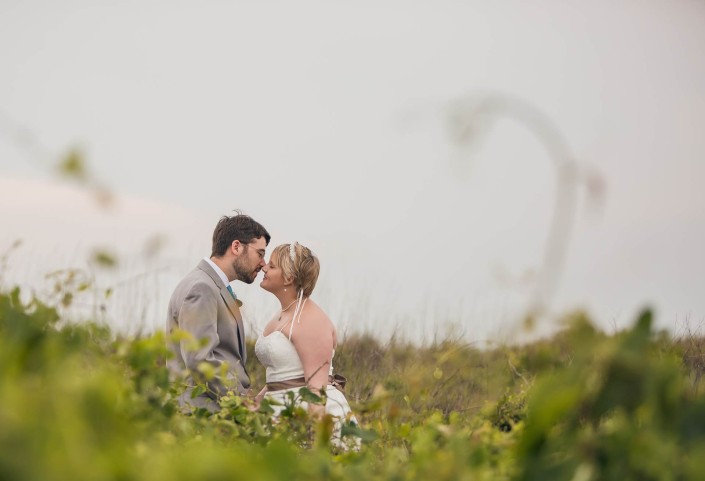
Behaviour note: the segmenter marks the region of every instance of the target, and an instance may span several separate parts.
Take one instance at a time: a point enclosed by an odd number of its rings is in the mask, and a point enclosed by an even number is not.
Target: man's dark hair
[[[268,246],[271,236],[264,227],[249,216],[239,213],[233,216],[222,216],[214,230],[211,256],[222,257],[231,245],[233,241],[238,240],[243,244],[247,244],[257,238],[264,237]]]

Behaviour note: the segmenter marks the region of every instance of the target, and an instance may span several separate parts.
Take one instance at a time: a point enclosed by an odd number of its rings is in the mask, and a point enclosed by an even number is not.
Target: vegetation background
[[[337,369],[348,377],[347,393],[361,425],[346,428],[344,439],[362,438],[361,449],[343,450],[329,443],[330,419],[315,421],[291,404],[278,423],[272,423],[265,403],[259,412],[251,412],[236,395],[221,398],[221,412],[210,416],[203,412],[179,413],[175,401],[180,385],[168,383],[164,334],[127,338],[113,335],[107,327],[90,323],[73,323],[59,314],[85,286],[72,286],[72,273],[56,274],[54,293],[63,293],[53,305],[34,296],[25,301],[19,288],[2,286],[0,299],[0,480],[124,480],[435,479],[597,480],[652,479],[703,479],[705,469],[705,398],[700,385],[705,366],[705,339],[690,329],[677,338],[653,330],[651,312],[644,311],[629,330],[607,334],[597,330],[579,312],[565,318],[565,328],[552,338],[521,346],[502,346],[482,351],[452,338],[423,347],[392,341],[384,345],[371,337],[347,337],[336,354]],[[262,369],[253,360],[250,369],[256,384],[262,384]]]

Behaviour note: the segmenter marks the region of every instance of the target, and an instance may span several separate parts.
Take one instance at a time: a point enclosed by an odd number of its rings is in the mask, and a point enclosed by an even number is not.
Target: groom
[[[214,230],[211,256],[203,259],[177,286],[169,302],[166,329],[168,335],[172,336],[168,346],[173,355],[166,363],[173,378],[186,374],[188,387],[179,400],[182,409],[188,405],[213,411],[220,410],[216,400],[230,389],[236,390],[243,396],[251,385],[245,368],[246,356],[244,324],[238,307],[243,304],[238,300],[229,283],[236,280],[251,284],[264,265],[265,250],[271,237],[264,227],[250,217],[239,213],[231,217],[225,216],[221,218]],[[191,397],[197,381],[205,382],[206,391]]]

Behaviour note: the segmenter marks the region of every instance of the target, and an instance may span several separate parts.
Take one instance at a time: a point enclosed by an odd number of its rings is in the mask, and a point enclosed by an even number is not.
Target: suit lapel
[[[220,277],[205,260],[201,260],[198,267],[209,275],[220,291],[220,294],[226,304],[227,307],[235,320],[238,336],[238,343],[242,359],[243,367],[246,360],[246,350],[245,343],[244,326],[241,314],[237,303],[224,284]]]
[[[223,298],[229,310],[235,319],[237,325],[239,346],[243,359],[243,363],[246,361],[246,352],[244,342],[244,326],[240,310],[238,304],[225,286],[222,286],[220,290],[221,297]]]

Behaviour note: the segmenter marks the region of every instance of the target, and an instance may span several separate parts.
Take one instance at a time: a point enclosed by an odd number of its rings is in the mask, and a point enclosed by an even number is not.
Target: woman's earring
[[[286,293],[287,289],[287,288],[285,288],[284,290]]]

